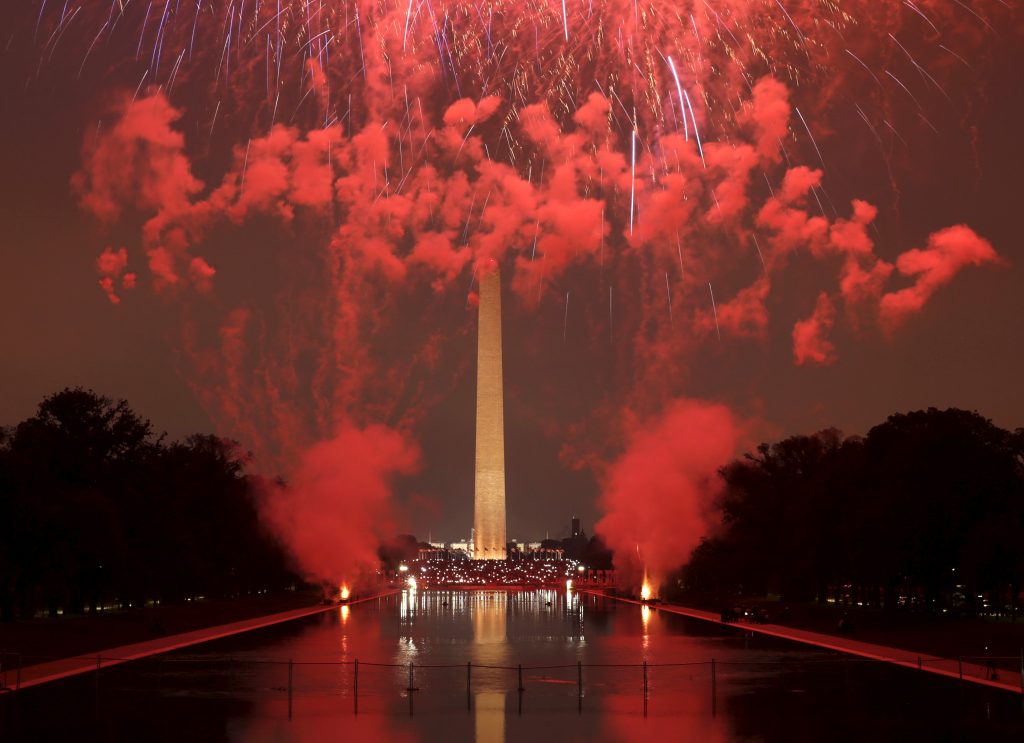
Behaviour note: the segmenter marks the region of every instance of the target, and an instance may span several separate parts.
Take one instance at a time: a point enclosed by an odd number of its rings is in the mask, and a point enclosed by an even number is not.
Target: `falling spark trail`
[[[934,24],[916,5],[906,0],[904,0],[904,4],[909,8],[916,13],[933,29],[937,36],[941,36],[939,29]]]
[[[721,337],[719,324],[717,315],[717,311],[711,283],[709,282],[708,284],[711,300],[716,328],[716,332],[718,337],[719,343],[721,342]]]
[[[757,240],[756,234],[750,233],[752,238],[757,252],[761,262],[764,270],[767,270],[763,256]]]
[[[141,78],[133,96],[132,100],[133,104],[137,98],[139,93],[148,74],[149,70],[147,68],[143,73]]]
[[[568,42],[569,37],[568,20],[567,15],[566,0],[562,0],[562,10],[565,41]]]
[[[684,89],[683,94],[690,113],[691,120],[694,127],[695,140],[696,140],[701,159],[705,169],[707,168],[697,124],[689,97]]]
[[[889,129],[900,141],[905,147],[909,148],[909,146],[905,139],[900,134],[887,119],[882,121]]]
[[[890,71],[886,69],[885,74],[887,75],[897,83],[911,99],[917,107],[920,113],[923,108],[917,99],[910,91],[905,84]]]
[[[825,163],[817,144],[803,115],[798,107],[794,106],[795,111],[799,117],[808,135],[817,154],[822,167],[825,168]]]
[[[240,196],[244,189],[246,173],[252,140],[250,138],[247,144],[245,157],[244,159],[239,188]]]
[[[216,123],[219,112],[221,102],[222,101],[218,100],[212,120],[208,137],[212,138],[213,133]]]
[[[631,181],[630,204],[630,234],[632,237],[634,225],[635,200],[636,170],[636,141],[637,135],[636,126],[633,127],[631,141]]]
[[[941,44],[937,46],[953,56],[966,66],[970,70],[973,72],[974,70],[971,66],[963,57],[947,47]]]
[[[408,35],[412,12],[413,4],[414,0],[409,0],[409,3],[406,15],[405,26],[403,37],[403,51],[405,51],[407,47]]]
[[[990,32],[995,33],[995,30],[986,19],[959,0],[954,0],[954,2],[962,7],[981,22]]]
[[[35,33],[33,39],[34,42],[38,37],[39,26],[40,26],[42,20],[43,14],[46,8],[47,0],[43,0],[41,4],[40,11],[37,20],[35,28]]]
[[[881,82],[871,69],[858,57],[854,53],[848,49],[843,50],[864,68],[864,70],[868,72],[874,80],[879,87],[881,87]]]
[[[667,299],[670,322],[670,328],[674,328],[672,297],[669,279],[667,271],[664,274],[665,279]]]
[[[794,29],[802,45],[806,48],[806,40],[802,32],[786,9],[782,4],[780,0],[776,0],[776,2],[791,25]]]
[[[674,79],[680,106],[681,115],[684,127],[684,139],[688,142],[688,129],[686,115],[686,110],[684,102],[683,92],[677,71],[671,56],[667,56],[667,61]]]

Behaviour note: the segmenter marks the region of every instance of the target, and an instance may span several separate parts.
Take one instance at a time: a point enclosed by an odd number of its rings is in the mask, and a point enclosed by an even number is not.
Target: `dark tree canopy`
[[[1016,606],[1024,576],[1024,431],[1006,432],[975,412],[930,409],[892,416],[862,437],[845,438],[835,429],[759,446],[756,453],[727,465],[721,473],[726,485],[720,501],[723,530],[697,548],[685,573],[684,585],[690,590],[780,594],[791,601],[854,593],[872,603],[893,605],[901,601],[927,607],[967,606],[980,594],[993,603]]]
[[[5,619],[30,615],[41,609],[75,611],[104,604],[139,605],[151,600],[172,601],[191,596],[233,595],[278,586],[291,579],[281,547],[264,532],[258,520],[253,483],[243,470],[246,462],[231,442],[212,436],[196,436],[168,445],[123,400],[114,401],[84,389],[66,389],[43,400],[36,414],[0,437],[0,611]]]

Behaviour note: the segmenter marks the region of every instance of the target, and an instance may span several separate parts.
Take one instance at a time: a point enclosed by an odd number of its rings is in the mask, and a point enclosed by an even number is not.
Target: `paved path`
[[[997,679],[989,679],[990,671],[985,665],[961,660],[920,654],[910,651],[855,640],[850,638],[830,635],[773,624],[723,623],[718,613],[675,605],[658,603],[649,605],[660,612],[674,613],[739,629],[781,638],[870,659],[876,660],[1021,694],[1021,673],[999,669]],[[596,591],[581,589],[581,592],[604,596],[628,603],[643,604],[636,600],[613,596]]]
[[[91,672],[139,659],[261,628],[338,609],[338,604],[320,605],[273,614],[108,649],[99,653],[65,658],[21,668],[5,668],[0,677],[0,687],[6,686],[8,691],[28,688],[60,679]],[[398,592],[397,590],[389,590],[376,594],[351,600],[345,603],[352,605],[369,601]]]

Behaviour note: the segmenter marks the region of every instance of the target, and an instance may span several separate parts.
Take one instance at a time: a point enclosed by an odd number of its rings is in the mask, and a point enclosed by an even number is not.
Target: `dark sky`
[[[975,77],[950,88],[951,104],[930,113],[940,134],[914,127],[906,152],[892,162],[899,200],[886,178],[885,164],[851,109],[850,91],[831,87],[822,108],[834,108],[833,129],[820,137],[835,203],[859,196],[879,205],[878,252],[889,259],[910,247],[923,247],[928,233],[962,221],[991,242],[1005,263],[965,269],[889,339],[877,328],[838,323],[832,337],[839,358],[832,366],[794,366],[791,349],[792,322],[807,314],[828,267],[799,253],[775,285],[768,306],[773,319],[763,337],[703,342],[689,354],[686,378],[677,385],[687,396],[724,401],[750,423],[751,442],[835,426],[848,433],[862,433],[891,413],[932,406],[974,409],[1005,427],[1024,426],[1024,248],[1020,239],[1024,46],[1013,25],[994,36]],[[137,225],[100,225],[77,206],[68,179],[80,166],[83,135],[95,127],[106,89],[97,76],[76,80],[76,67],[57,55],[56,68],[34,77],[40,54],[16,39],[0,57],[0,93],[5,113],[0,120],[0,207],[2,274],[0,297],[0,424],[14,424],[30,415],[43,395],[77,384],[127,401],[172,438],[218,429],[219,423],[198,399],[179,349],[182,308],[144,288],[137,289],[119,306],[112,305],[96,284],[96,257],[106,245],[138,246]],[[631,385],[628,338],[605,340],[589,319],[607,312],[607,286],[590,271],[547,291],[538,310],[505,296],[505,358],[509,536],[523,538],[563,535],[573,514],[581,516],[588,531],[598,517],[595,475],[568,467],[560,456],[568,427],[601,425],[591,413],[602,406],[622,404],[620,390]],[[423,472],[399,484],[410,527],[421,537],[453,539],[465,536],[471,521],[475,318],[464,302],[470,279],[464,271],[446,308],[433,315],[445,321],[446,351],[426,389],[415,433],[423,452]],[[219,271],[228,292],[235,282],[250,288],[273,280],[277,265],[258,258],[282,239],[302,244],[302,236],[243,226],[212,237],[223,268],[237,261],[239,272]],[[814,99],[815,91],[803,90],[796,101]],[[566,323],[564,291],[571,295]]]

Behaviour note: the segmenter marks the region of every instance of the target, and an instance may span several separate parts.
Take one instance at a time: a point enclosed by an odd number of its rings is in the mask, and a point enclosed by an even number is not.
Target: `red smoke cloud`
[[[202,189],[202,183],[193,177],[190,162],[184,152],[184,136],[172,126],[182,116],[163,96],[158,95],[126,102],[120,108],[120,114],[113,128],[87,139],[81,171],[72,180],[83,207],[105,221],[112,221],[118,218],[126,207],[147,210],[157,209],[179,214],[188,209],[192,197]]]
[[[400,433],[380,425],[373,425],[363,429],[346,426],[333,439],[315,444],[303,456],[294,476],[288,483],[270,488],[265,499],[265,512],[274,530],[282,536],[309,577],[330,581],[335,585],[374,570],[378,564],[377,547],[395,533],[390,501],[392,482],[395,476],[412,474],[418,465],[419,454],[416,446]]]
[[[663,414],[633,432],[623,455],[609,467],[600,504],[606,514],[597,525],[597,531],[615,551],[617,568],[637,578],[642,568],[648,570],[655,585],[671,571],[687,561],[690,553],[715,522],[711,504],[721,485],[717,471],[735,455],[743,437],[742,425],[725,405],[693,400],[677,400],[670,403]]]
[[[127,250],[123,247],[116,251],[108,246],[101,254],[97,260],[97,270],[101,277],[98,282],[112,304],[119,304],[121,300],[116,291],[117,280],[120,280],[122,289],[131,289],[136,286],[136,273],[126,271],[128,259]]]
[[[836,359],[834,345],[828,340],[827,336],[835,320],[835,307],[826,293],[822,292],[819,296],[813,313],[809,318],[797,322],[793,329],[794,360],[797,365],[809,364],[826,366],[832,364]]]
[[[895,263],[897,268],[903,276],[916,277],[915,283],[910,287],[886,294],[881,298],[880,307],[881,321],[887,330],[893,330],[903,323],[910,314],[920,311],[934,293],[942,286],[950,282],[961,269],[968,266],[977,266],[987,263],[998,263],[1000,259],[989,242],[979,236],[966,225],[956,225],[930,234],[926,249],[912,249],[900,255]]]
[[[192,198],[203,189],[203,183],[193,176],[191,163],[184,150],[184,136],[173,127],[181,115],[162,94],[122,103],[117,120],[111,129],[88,137],[84,146],[82,169],[72,177],[72,186],[77,193],[82,207],[103,221],[111,222],[119,218],[126,208],[155,214],[145,228],[149,266],[158,288],[171,288],[180,281],[177,254],[184,249],[186,227],[179,224],[166,242],[160,242],[161,224],[177,222],[192,209]]]

